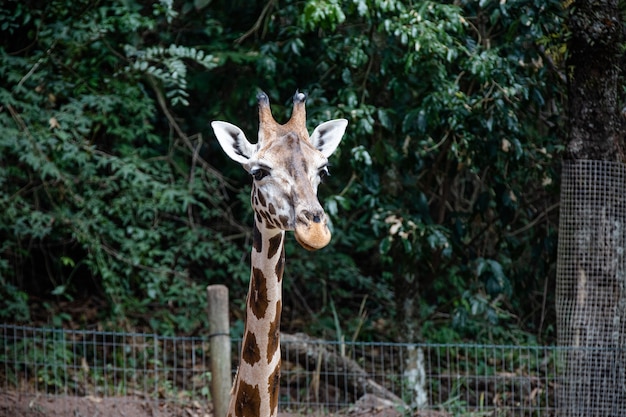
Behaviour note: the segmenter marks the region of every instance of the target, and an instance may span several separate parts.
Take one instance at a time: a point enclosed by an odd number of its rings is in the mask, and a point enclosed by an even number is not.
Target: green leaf
[[[64,285],[60,285],[56,287],[55,287],[51,293],[53,295],[62,295],[64,294],[66,290],[66,286]]]

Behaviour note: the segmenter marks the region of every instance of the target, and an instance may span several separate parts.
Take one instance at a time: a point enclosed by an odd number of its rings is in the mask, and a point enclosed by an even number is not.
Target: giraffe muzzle
[[[326,217],[324,213],[313,213],[305,211],[298,216],[294,232],[296,239],[301,246],[307,250],[314,251],[325,247],[331,241],[331,233],[327,225]]]

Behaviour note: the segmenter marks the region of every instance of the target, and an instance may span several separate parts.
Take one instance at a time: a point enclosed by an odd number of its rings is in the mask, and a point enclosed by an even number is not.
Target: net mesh
[[[626,328],[626,270],[625,265],[626,229],[626,165],[607,161],[580,160],[567,162],[563,164],[557,273],[557,315],[558,343],[561,348],[563,366],[558,401],[561,416],[626,416],[626,362],[624,337]]]
[[[371,401],[396,396],[410,405],[419,390],[426,397],[418,416],[554,416],[558,347],[525,346],[408,344],[363,342],[338,342],[293,338],[281,342],[284,348],[281,373],[280,410],[296,414],[343,415],[370,417],[403,417],[395,402]],[[141,416],[212,416],[210,385],[211,377],[208,339],[204,337],[169,337],[160,335],[24,327],[0,324],[0,416]],[[423,385],[417,388],[407,374],[406,360],[416,348],[422,353],[418,362],[423,374]],[[231,346],[238,352],[240,340],[235,340]]]

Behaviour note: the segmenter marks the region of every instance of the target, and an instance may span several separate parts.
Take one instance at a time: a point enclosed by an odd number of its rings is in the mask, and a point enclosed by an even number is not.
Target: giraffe
[[[241,129],[227,122],[213,121],[211,125],[224,152],[233,160],[240,163],[253,179],[251,201],[254,213],[251,258],[251,275],[246,305],[246,320],[238,370],[233,384],[227,416],[216,417],[275,417],[278,409],[280,366],[280,322],[282,303],[282,279],[284,268],[284,243],[286,231],[294,231],[296,240],[307,250],[321,249],[329,243],[331,234],[328,228],[326,215],[317,197],[317,189],[323,177],[328,175],[328,158],[334,152],[342,138],[348,123],[346,119],[336,119],[319,124],[310,137],[306,127],[305,94],[295,91],[292,114],[287,124],[278,124],[272,116],[268,96],[262,92],[258,94],[259,122],[258,143],[251,144]]]

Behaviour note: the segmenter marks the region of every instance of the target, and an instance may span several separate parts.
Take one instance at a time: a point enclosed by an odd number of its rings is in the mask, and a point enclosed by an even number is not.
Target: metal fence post
[[[208,315],[210,330],[210,340],[211,382],[211,394],[213,402],[215,417],[226,417],[229,403],[230,392],[232,383],[231,370],[231,342],[229,330],[228,288],[223,285],[211,285],[207,287],[208,305]]]

